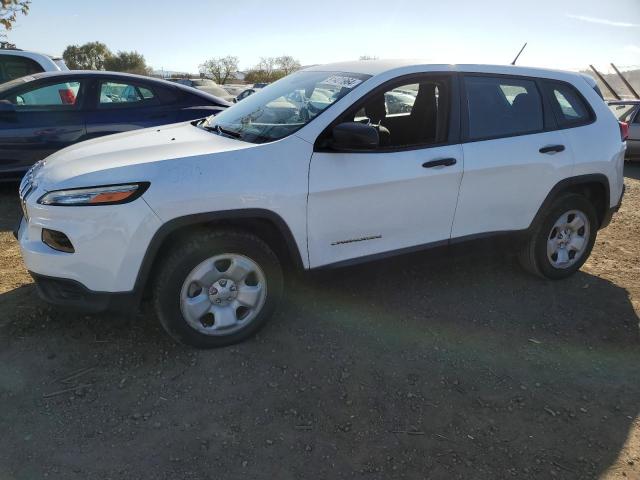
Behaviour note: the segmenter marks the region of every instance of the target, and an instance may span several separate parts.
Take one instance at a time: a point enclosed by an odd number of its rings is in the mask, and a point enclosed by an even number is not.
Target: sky
[[[330,0],[315,1],[293,0],[192,1],[146,0],[32,0],[30,14],[20,18],[8,38],[19,48],[60,55],[67,45],[96,41],[105,42],[112,51],[135,50],[144,55],[149,65],[158,70],[197,72],[199,65],[209,58],[230,55],[239,57],[241,70],[253,67],[261,57],[291,55],[304,65],[356,59],[363,55],[385,58],[421,58],[434,63],[510,63],[525,41],[528,45],[517,63],[521,65],[575,70],[587,68],[590,63],[607,72],[610,61],[623,68],[640,68],[640,0],[442,0],[396,0],[392,1]],[[603,9],[608,3],[616,8]]]

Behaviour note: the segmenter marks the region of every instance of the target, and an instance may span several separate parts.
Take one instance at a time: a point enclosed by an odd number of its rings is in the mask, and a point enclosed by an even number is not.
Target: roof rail
[[[2,42],[0,42],[0,49],[9,50],[20,50],[18,49],[17,49],[15,44],[12,44],[6,41]]]

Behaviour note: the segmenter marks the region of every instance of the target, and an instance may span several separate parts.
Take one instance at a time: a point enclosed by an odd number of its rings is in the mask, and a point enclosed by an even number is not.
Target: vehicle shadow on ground
[[[125,468],[158,478],[190,472],[205,476],[213,467],[230,477],[263,478],[343,477],[366,472],[373,478],[501,478],[512,475],[524,478],[596,478],[620,456],[640,403],[638,375],[638,320],[626,291],[608,281],[582,272],[565,281],[549,282],[521,273],[511,256],[481,244],[468,244],[307,276],[292,283],[292,292],[271,323],[255,338],[237,346],[213,351],[195,351],[175,344],[164,335],[152,314],[125,317],[78,315],[55,310],[35,301],[31,285],[0,295],[0,310],[5,318],[0,324],[0,392],[6,400],[0,427],[6,433],[0,441],[0,464],[18,473],[54,464],[64,478],[81,478],[87,474],[113,475]],[[65,385],[50,382],[82,367],[94,368],[80,383],[88,385],[56,395]],[[57,411],[34,420],[33,411]],[[121,445],[104,452],[101,445]],[[24,448],[25,431],[31,436]],[[49,441],[54,431],[59,442]]]

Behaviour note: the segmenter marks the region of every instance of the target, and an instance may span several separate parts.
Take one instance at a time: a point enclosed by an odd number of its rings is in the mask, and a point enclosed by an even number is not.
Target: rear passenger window
[[[155,97],[152,91],[144,87],[108,81],[101,82],[100,93],[100,106],[104,107],[121,106],[127,106],[145,101],[153,100]]]
[[[470,139],[479,139],[492,138],[537,132],[543,130],[544,126],[542,100],[534,81],[499,77],[473,76],[468,76],[464,79],[467,98],[468,116],[468,135]]]
[[[555,114],[557,122],[560,127],[569,127],[576,126],[587,123],[591,120],[592,115],[590,110],[581,96],[574,88],[566,84],[547,82],[547,89]]]

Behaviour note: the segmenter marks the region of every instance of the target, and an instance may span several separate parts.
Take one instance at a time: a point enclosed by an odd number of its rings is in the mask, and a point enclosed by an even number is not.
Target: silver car
[[[634,161],[640,161],[640,100],[621,100],[607,102],[610,107],[619,121],[629,124],[629,135],[627,141],[627,148],[625,160]]]

